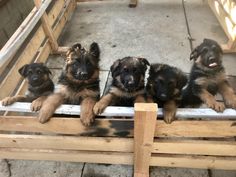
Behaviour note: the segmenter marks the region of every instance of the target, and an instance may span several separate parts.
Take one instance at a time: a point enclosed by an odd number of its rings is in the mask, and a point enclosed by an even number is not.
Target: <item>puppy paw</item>
[[[170,124],[175,120],[175,112],[168,111],[170,112],[165,112],[164,115],[164,119],[165,123]]]
[[[94,114],[96,115],[100,114],[104,111],[107,106],[101,102],[98,102],[94,105],[93,110]]]
[[[42,103],[42,101],[35,99],[37,100],[34,100],[31,104],[31,111],[37,112],[38,111],[41,109],[43,101]]]
[[[224,103],[219,102],[215,101],[216,102],[208,103],[207,105],[208,107],[213,109],[217,112],[223,112],[225,110],[225,106]]]
[[[81,115],[80,119],[82,124],[87,127],[92,125],[94,121],[94,115],[89,115],[91,116],[87,115],[88,116],[84,115]]]
[[[236,109],[236,96],[233,96],[232,98],[225,100],[225,105],[229,108],[231,108]]]
[[[7,106],[12,104],[16,101],[15,100],[13,97],[7,97],[2,100],[2,104],[3,106]]]
[[[42,109],[39,113],[38,118],[39,122],[43,124],[44,123],[48,122],[50,120],[51,116],[52,116],[50,112],[42,111]]]

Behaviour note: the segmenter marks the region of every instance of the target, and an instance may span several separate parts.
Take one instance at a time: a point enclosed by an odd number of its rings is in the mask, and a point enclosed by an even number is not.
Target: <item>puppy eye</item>
[[[122,69],[125,71],[123,72],[128,72],[128,69],[126,68]]]
[[[86,65],[90,65],[92,64],[88,61],[86,61]]]
[[[37,70],[37,74],[40,74],[43,73],[39,70]]]
[[[31,75],[33,73],[32,70],[29,70],[28,73],[29,74]]]
[[[204,51],[204,53],[208,52],[208,48],[206,47],[205,46],[202,50],[203,53]]]

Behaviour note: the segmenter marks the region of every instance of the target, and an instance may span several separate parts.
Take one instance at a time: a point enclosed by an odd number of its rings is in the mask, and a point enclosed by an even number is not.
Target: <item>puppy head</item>
[[[30,64],[27,64],[21,67],[18,71],[23,77],[27,79],[29,84],[33,86],[39,86],[43,84],[43,83],[49,79],[49,74],[51,74],[50,70],[42,63],[34,63]]]
[[[190,60],[194,59],[196,63],[199,63],[204,66],[211,69],[218,67],[222,65],[222,56],[223,52],[220,46],[216,41],[209,39],[204,39],[203,42],[192,51],[190,56]]]
[[[81,81],[90,79],[93,74],[98,67],[99,60],[100,54],[100,50],[98,44],[94,42],[90,45],[90,49],[87,51],[86,49],[82,48],[81,44],[78,43],[74,45],[67,51],[66,58],[66,72],[70,78],[76,79],[77,80],[81,80]]]
[[[164,64],[152,64],[150,68],[148,83],[149,84],[151,83],[154,96],[159,100],[163,101],[167,101],[171,99],[176,95],[180,93],[181,89],[184,87],[187,82],[187,78],[182,71],[174,67],[169,66]]]
[[[122,59],[119,59],[113,63],[113,64],[110,69],[112,74],[113,79],[117,81],[122,88],[123,89],[129,92],[134,91],[141,86],[144,86],[144,80],[145,72],[147,68],[147,65],[150,65],[146,58],[128,57],[126,57]]]

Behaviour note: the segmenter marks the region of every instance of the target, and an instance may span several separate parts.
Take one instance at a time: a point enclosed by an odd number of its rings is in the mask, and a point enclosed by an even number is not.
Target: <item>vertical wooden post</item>
[[[153,147],[154,135],[156,125],[157,111],[157,104],[151,103],[136,103],[134,108],[135,112],[134,121],[134,177],[149,177],[149,167],[151,156],[151,152]]]
[[[131,8],[135,8],[137,6],[138,0],[130,0],[129,7]]]
[[[52,50],[54,53],[57,52],[58,48],[58,44],[56,39],[54,35],[51,27],[49,23],[48,17],[46,13],[46,12],[42,15],[41,19],[43,28],[46,35],[48,36],[49,40]],[[35,5],[37,9],[39,9],[42,3],[42,1],[40,0],[34,0]]]

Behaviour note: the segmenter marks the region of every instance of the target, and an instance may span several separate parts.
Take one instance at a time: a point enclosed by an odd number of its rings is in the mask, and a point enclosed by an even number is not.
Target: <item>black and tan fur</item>
[[[81,116],[80,114],[81,121],[85,126],[89,126],[94,120],[93,106],[99,98],[100,91],[99,88],[99,68],[100,52],[99,47],[97,43],[91,43],[89,51],[82,48],[80,44],[76,44],[71,47],[67,53],[66,58],[65,66],[59,79],[59,90],[55,93],[48,97],[48,98],[40,111],[38,118],[41,123],[44,123],[48,121],[55,111],[62,103],[75,104],[81,104]]]
[[[191,70],[189,81],[187,87],[183,91],[183,101],[182,103],[184,107],[197,107],[204,103],[210,108],[211,108],[218,112],[224,112],[225,106],[231,108],[236,108],[236,97],[232,88],[226,78],[225,70],[222,64],[222,57],[223,53],[221,48],[217,42],[213,40],[209,39],[205,39],[202,43],[193,50],[190,56],[190,60],[194,59],[194,63]],[[218,92],[223,96],[224,103],[216,101],[215,96]]]
[[[113,77],[112,83],[107,93],[103,96],[99,102],[97,102],[93,109],[95,114],[101,114],[107,106],[111,105],[122,106],[133,106],[135,102],[145,102],[144,93],[144,82],[145,72],[149,63],[146,59],[142,58],[132,57],[124,57],[126,58],[116,60],[113,64],[110,69],[112,74],[112,79]]]
[[[177,108],[181,102],[180,103],[181,97],[181,92],[182,88],[186,85],[187,81],[187,77],[180,69],[164,64],[152,64],[150,68],[148,81],[146,86],[147,102],[154,102],[158,104],[158,107],[163,107],[164,119],[165,123],[171,123],[174,119]]]
[[[6,98],[2,100],[2,105],[6,106],[14,103],[15,102],[32,102],[31,106],[31,110],[34,111],[38,111],[41,107],[44,101],[49,94],[53,93],[54,87],[54,85],[52,81],[49,76],[51,73],[49,69],[42,63],[33,63],[31,64],[27,64],[21,67],[18,71],[21,75],[28,83],[28,90],[26,94],[27,95],[18,95],[11,97],[6,97]]]

